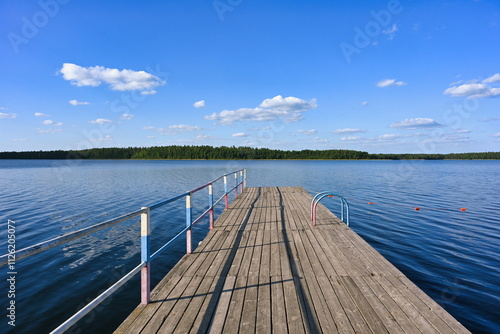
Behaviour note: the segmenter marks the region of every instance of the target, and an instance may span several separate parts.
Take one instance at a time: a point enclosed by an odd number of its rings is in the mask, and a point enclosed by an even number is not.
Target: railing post
[[[189,227],[187,231],[186,232],[186,253],[191,255],[192,251],[192,218],[191,197],[191,193],[189,193],[186,197],[186,227]]]
[[[239,193],[238,190],[238,173],[236,172],[234,173],[235,181],[235,199],[237,198]]]
[[[239,181],[240,193],[244,192],[243,191],[243,170],[240,170],[239,173]]]
[[[146,305],[150,302],[150,230],[150,211],[148,207],[144,207],[141,209],[146,209],[145,213],[141,214],[141,261],[146,263],[146,266],[141,269],[141,304]]]
[[[210,183],[208,187],[209,195],[209,209],[210,207],[209,215],[209,219],[210,223],[209,228],[211,231],[214,227],[214,210],[213,205],[214,201],[213,192],[213,184]]]
[[[243,188],[246,188],[247,186],[247,170],[245,167],[243,170]]]
[[[225,209],[228,209],[229,204],[228,197],[228,191],[227,180],[227,176],[228,175],[224,174],[224,188],[225,196],[224,194],[225,202]]]

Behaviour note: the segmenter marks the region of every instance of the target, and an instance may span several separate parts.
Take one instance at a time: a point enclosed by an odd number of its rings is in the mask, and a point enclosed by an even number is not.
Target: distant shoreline
[[[363,151],[335,149],[325,150],[281,150],[262,148],[226,146],[217,147],[207,146],[155,146],[157,147],[97,148],[82,150],[27,151],[17,152],[0,152],[0,159],[73,160],[276,160],[274,161],[285,160],[291,161],[296,160],[337,160],[341,161],[352,160],[365,160],[369,161],[384,160],[500,160],[500,152],[481,152],[436,154],[412,153],[378,153],[374,154]]]

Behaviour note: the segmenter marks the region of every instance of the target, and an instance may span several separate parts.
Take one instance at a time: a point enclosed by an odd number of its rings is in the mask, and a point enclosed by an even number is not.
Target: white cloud
[[[15,138],[17,139],[12,139],[12,141],[17,142],[25,142],[28,140],[25,138]]]
[[[0,113],[0,119],[3,118],[15,118],[18,116],[14,113]]]
[[[397,24],[394,23],[391,27],[387,29],[382,31],[383,34],[389,35],[388,39],[391,40],[394,38],[394,35],[397,30],[398,32],[398,29]]]
[[[75,100],[70,100],[69,103],[70,104],[74,106],[81,105],[88,105],[91,103],[87,102],[82,102]]]
[[[107,119],[99,118],[98,119],[91,121],[89,121],[89,123],[94,124],[101,124],[112,123],[112,121]]]
[[[202,100],[198,101],[194,103],[193,104],[194,107],[197,108],[205,108],[205,102],[206,104],[205,100]]]
[[[125,91],[131,91],[136,90],[152,92],[154,88],[166,84],[166,82],[155,76],[144,71],[135,71],[127,69],[119,70],[100,66],[82,67],[78,65],[70,63],[64,63],[59,72],[62,74],[64,79],[79,87],[84,86],[98,87],[102,82],[109,84],[112,90]]]
[[[147,90],[145,91],[141,91],[141,93],[139,94],[144,95],[153,95],[157,93],[157,91],[155,90]]]
[[[405,135],[395,134],[385,134],[383,135],[379,135],[377,139],[381,141],[393,141],[402,138],[409,137]]]
[[[248,137],[249,135],[245,133],[239,132],[241,133],[235,133],[231,135],[234,137]]]
[[[339,129],[335,130],[334,134],[349,134],[358,133],[362,133],[366,132],[366,130],[358,129],[349,128],[345,128],[343,129]]]
[[[133,114],[129,114],[126,113],[122,114],[120,118],[123,120],[131,120],[134,116]]]
[[[499,121],[500,119],[500,117],[496,117],[492,118],[481,119],[478,121],[486,122],[490,122]]]
[[[407,83],[400,81],[396,81],[396,79],[386,79],[379,81],[377,84],[378,87],[385,87],[396,86],[400,86],[407,85]]]
[[[422,128],[439,127],[443,125],[439,123],[433,119],[429,118],[412,118],[410,119],[405,119],[404,121],[392,123],[390,126],[394,128],[400,128],[413,129]]]
[[[46,125],[61,126],[64,124],[61,122],[56,122],[52,120],[46,120],[42,122],[44,123],[42,124]]]
[[[102,142],[106,142],[108,143],[112,142],[114,138],[110,135],[106,135],[103,137],[98,139],[98,141]]]
[[[500,73],[497,73],[490,77],[483,80],[482,82],[485,83],[490,83],[499,82],[500,80]]]
[[[178,143],[203,143],[217,139],[218,138],[208,135],[204,134],[200,134],[196,136],[196,137],[188,139],[180,139],[174,140]]]
[[[309,101],[306,101],[299,98],[293,97],[287,97],[283,98],[280,94],[271,99],[267,99],[262,102],[260,106],[261,108],[265,108],[291,112],[302,112],[307,111],[313,109],[317,107],[316,100],[317,99],[313,99]]]
[[[430,142],[443,143],[461,143],[470,142],[472,141],[470,137],[469,136],[461,135],[444,135],[437,138],[429,141]],[[428,142],[425,139],[424,142]]]
[[[497,138],[497,141],[500,141],[500,132],[497,133],[493,135],[493,136]]]
[[[317,130],[313,129],[309,130],[300,130],[296,131],[298,132],[305,135],[313,135],[317,134]]]
[[[62,132],[62,129],[37,129],[39,133],[47,133],[47,134],[51,133],[55,133]]]
[[[43,113],[41,113],[38,112],[33,114],[37,117],[47,117],[51,116]]]
[[[480,98],[500,96],[500,88],[494,88],[487,85],[483,83],[471,83],[469,84],[463,84],[458,86],[454,86],[446,89],[443,93],[455,97]]]
[[[186,132],[199,131],[204,129],[198,126],[182,125],[173,125],[166,128],[159,128],[151,126],[143,127],[143,130],[149,130],[156,131],[163,135],[172,135],[183,132]]]
[[[462,84],[464,81],[465,80],[460,80],[450,83],[450,86],[454,86]]]
[[[364,101],[360,104],[363,106],[369,105],[368,104],[368,102],[366,101]]]
[[[268,121],[280,118],[288,122],[294,122],[303,118],[301,113],[315,108],[317,107],[316,100],[314,99],[307,101],[294,97],[289,97],[283,98],[280,94],[271,99],[267,99],[262,102],[259,107],[253,108],[242,108],[234,110],[224,110],[219,113],[214,113],[208,116],[204,119],[218,121],[224,125],[231,124],[235,122],[246,121]]]
[[[202,128],[198,126],[182,125],[173,125],[168,127],[169,130],[186,131],[195,131],[202,130]]]
[[[315,137],[314,139],[313,137],[313,142],[316,143],[329,143],[329,140],[323,139],[322,139],[319,137]]]
[[[356,136],[347,136],[349,137],[344,137],[340,138],[340,140],[345,141],[358,141],[362,139],[362,137]]]

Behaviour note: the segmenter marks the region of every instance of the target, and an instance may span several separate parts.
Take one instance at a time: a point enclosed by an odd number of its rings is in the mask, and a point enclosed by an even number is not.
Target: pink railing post
[[[146,207],[141,208],[146,209],[145,213],[141,214],[141,261],[146,263],[146,266],[141,269],[141,304],[145,305],[150,302],[150,210]]]

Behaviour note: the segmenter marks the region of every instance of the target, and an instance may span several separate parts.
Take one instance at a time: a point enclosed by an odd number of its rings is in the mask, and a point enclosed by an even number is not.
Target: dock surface
[[[145,306],[139,305],[114,333],[378,333],[470,333],[461,324],[421,290],[373,248],[321,204],[317,207],[317,226],[313,227],[309,218],[309,210],[312,197],[300,187],[264,187],[246,189],[217,220],[214,228],[192,254],[184,256],[152,292],[150,303]]]

